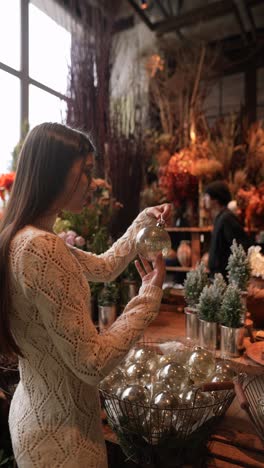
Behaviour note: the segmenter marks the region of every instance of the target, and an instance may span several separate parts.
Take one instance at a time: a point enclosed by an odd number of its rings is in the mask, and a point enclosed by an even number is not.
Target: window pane
[[[0,126],[1,130],[0,135],[0,173],[4,173],[11,170],[12,151],[18,142],[20,137],[20,80],[12,75],[1,70],[0,71],[0,101],[1,105],[0,120]]]
[[[29,73],[30,77],[38,81],[63,94],[66,94],[68,71],[70,64],[71,35],[68,31],[39,9],[30,3],[29,6]]]
[[[51,94],[46,92],[35,86],[31,85],[29,87],[29,123],[30,129],[43,122],[65,122],[66,118],[66,111],[67,107],[66,102],[56,97]]]
[[[20,67],[20,0],[4,1],[0,0],[0,61],[18,70]]]

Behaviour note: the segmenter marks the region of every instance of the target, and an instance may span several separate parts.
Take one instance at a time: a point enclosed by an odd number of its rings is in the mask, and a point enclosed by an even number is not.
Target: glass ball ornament
[[[156,407],[157,409],[162,410],[166,410],[168,409],[177,407],[179,403],[177,397],[171,392],[167,390],[165,390],[156,394],[152,400],[152,405]]]
[[[235,371],[227,361],[218,361],[216,364],[215,372],[218,374],[225,375],[229,377],[229,380],[232,380],[233,377],[235,377],[236,373]],[[228,380],[227,378],[226,380]]]
[[[206,407],[214,404],[214,399],[210,392],[203,392],[199,389],[193,387],[183,391],[179,396],[182,405],[184,406],[196,408],[197,407]]]
[[[159,355],[158,358],[158,368],[162,368],[163,367],[167,364],[175,362],[178,362],[175,359],[175,355],[173,354],[168,354],[164,355]]]
[[[126,372],[127,381],[131,383],[141,384],[141,385],[145,386],[147,383],[151,382],[152,376],[145,363],[136,363],[138,362],[131,364],[127,367]]]
[[[126,375],[125,374],[121,369],[117,367],[110,374],[104,378],[100,384],[100,388],[107,393],[112,394],[116,394],[117,396],[117,392],[120,387],[125,386],[126,379]]]
[[[149,347],[141,347],[137,349],[135,349],[133,356],[133,361],[136,362],[145,362],[149,359],[154,357],[155,359],[156,357],[156,353]]]
[[[188,364],[190,376],[192,380],[196,383],[202,383],[208,381],[210,375],[214,372],[215,368],[215,360],[213,354],[209,351],[203,348],[196,347],[189,357]]]
[[[171,433],[172,429],[174,429],[176,422],[174,412],[171,410],[166,410],[160,411],[157,409],[151,409],[146,416],[145,420],[142,426],[143,432],[147,441],[155,446],[165,434]]]
[[[166,386],[163,382],[154,381],[147,384],[146,383],[146,387],[150,393],[151,399],[153,399],[155,395],[163,391],[167,391],[168,390]]]
[[[188,373],[185,367],[177,363],[174,362],[167,364],[159,370],[157,377],[158,381],[162,381],[166,385],[170,391],[175,392],[180,391],[184,387],[185,387],[187,382],[189,378]]]
[[[148,390],[141,385],[137,384],[133,384],[126,387],[123,391],[120,397],[121,402],[120,404],[126,416],[132,417],[136,417],[136,415],[144,413],[144,409],[143,405],[149,404],[150,396]]]
[[[165,221],[161,218],[157,223],[156,226],[142,228],[138,233],[136,237],[136,249],[138,253],[149,261],[154,261],[158,254],[162,253],[164,257],[168,256],[169,252],[171,248],[171,240],[168,232],[164,229],[165,225]]]

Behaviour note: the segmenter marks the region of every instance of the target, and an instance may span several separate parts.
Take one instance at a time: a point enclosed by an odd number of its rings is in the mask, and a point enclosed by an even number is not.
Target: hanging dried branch
[[[160,49],[159,54],[147,58],[147,68],[150,78],[150,97],[159,110],[161,124],[163,132],[174,134],[177,132],[179,136],[179,147],[186,146],[190,143],[190,129],[192,125],[195,129],[197,123],[200,118],[202,106],[205,99],[208,94],[215,79],[215,69],[219,54],[218,50],[209,48],[203,43],[198,42],[185,44],[180,46],[174,42],[162,41],[159,45]],[[156,58],[154,62],[153,57],[159,57],[160,61]],[[157,67],[157,62],[163,65]]]
[[[74,11],[78,10],[80,14],[80,19],[72,24],[72,34],[71,67],[69,73],[69,79],[68,94],[69,98],[67,119],[67,123],[74,126],[85,130],[90,133],[98,151],[97,166],[97,174],[103,177],[104,169],[104,149],[109,137],[109,121],[110,117],[109,106],[110,58],[110,54],[112,42],[112,34],[115,15],[120,5],[121,0],[113,0],[111,3],[111,9],[104,15],[104,9],[107,8],[107,2],[101,3],[101,8],[90,3],[92,2],[78,2],[78,0],[70,0],[70,8]]]

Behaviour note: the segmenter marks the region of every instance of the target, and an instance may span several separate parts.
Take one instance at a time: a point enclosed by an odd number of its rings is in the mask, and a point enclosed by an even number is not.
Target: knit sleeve
[[[92,385],[96,384],[117,365],[135,342],[140,338],[148,324],[155,318],[159,309],[162,293],[161,289],[154,286],[148,286],[141,288],[140,294],[129,302],[124,312],[106,332],[100,335],[91,321],[89,312],[90,302],[90,290],[79,263],[61,239],[54,235],[44,233],[31,238],[26,244],[17,261],[17,276],[26,297],[38,311],[47,333],[47,339],[51,339],[62,359],[71,370],[75,374],[82,380]]]
[[[78,260],[88,281],[97,282],[106,282],[113,281],[127,266],[136,256],[136,247],[135,242],[136,236],[140,229],[146,226],[156,225],[155,219],[147,215],[146,210],[143,210],[138,216],[122,237],[111,246],[111,248],[101,255],[97,255],[87,252],[82,251],[76,248],[71,248],[71,251]]]

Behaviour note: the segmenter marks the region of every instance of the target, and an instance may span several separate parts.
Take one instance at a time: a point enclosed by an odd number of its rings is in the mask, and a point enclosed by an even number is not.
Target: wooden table
[[[209,448],[210,454],[207,467],[228,468],[242,467],[245,468],[264,468],[264,444],[257,434],[253,425],[244,411],[240,407],[235,398],[226,414],[218,426],[209,443]],[[178,337],[183,337],[185,333],[185,328],[184,313],[162,311],[154,322],[150,325],[146,331],[143,339],[146,340],[156,341],[162,339],[174,339]],[[116,450],[117,441],[115,435],[107,428],[105,428],[105,437],[107,442],[109,454],[109,468],[130,468],[138,466],[130,462],[125,464],[125,459],[120,452],[118,455],[119,461],[113,454]],[[245,356],[233,360],[249,374],[263,374],[264,367],[256,364]],[[110,461],[112,456],[114,461]]]

